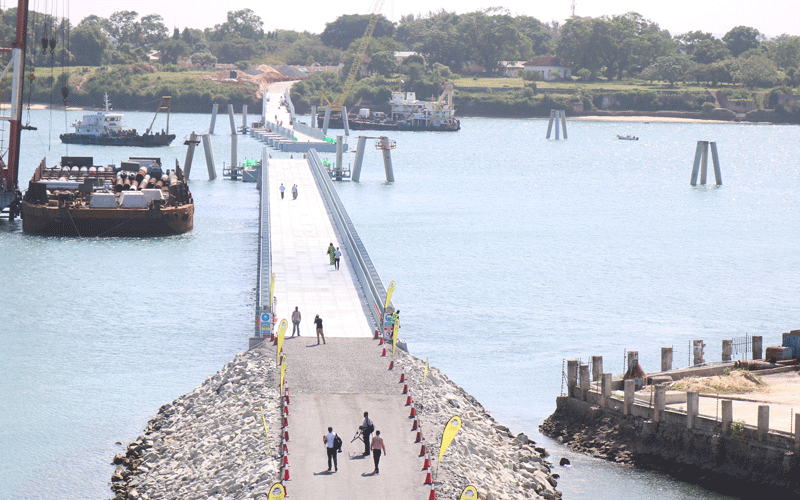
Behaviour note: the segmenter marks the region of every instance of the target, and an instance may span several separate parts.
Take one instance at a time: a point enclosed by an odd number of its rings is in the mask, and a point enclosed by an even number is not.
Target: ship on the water
[[[452,83],[444,83],[443,91],[437,101],[425,101],[417,100],[414,92],[393,92],[389,102],[390,110],[388,114],[384,112],[373,112],[366,108],[360,109],[358,115],[347,116],[348,127],[353,130],[415,131],[460,131],[460,121],[455,118],[455,110],[453,106],[453,96],[454,88]],[[344,128],[342,114],[330,116],[328,126],[332,128]],[[317,125],[322,128],[324,124],[324,116],[319,116]]]
[[[174,169],[163,169],[159,158],[136,157],[122,162],[120,166],[95,166],[92,157],[64,156],[58,165],[48,167],[44,159],[34,172],[21,203],[21,212],[24,232],[32,234],[67,236],[156,236],[184,233],[193,229],[194,203],[184,175],[177,163]]]
[[[104,96],[105,110],[91,114],[84,115],[82,119],[71,123],[76,132],[60,134],[60,138],[63,143],[70,144],[120,146],[150,147],[169,146],[176,136],[169,133],[169,114],[171,103],[171,96],[163,97],[150,125],[144,134],[140,134],[134,129],[126,129],[122,114],[112,111],[107,92]],[[156,133],[152,132],[153,123],[161,110],[167,110],[166,129]]]

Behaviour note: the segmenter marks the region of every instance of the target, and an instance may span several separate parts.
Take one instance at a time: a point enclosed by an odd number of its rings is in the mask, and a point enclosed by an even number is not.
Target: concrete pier
[[[208,133],[213,135],[214,134],[215,126],[218,110],[219,105],[215,103],[212,107],[212,111],[210,124]]]
[[[205,155],[207,168],[208,172],[209,180],[213,180],[217,178],[213,154],[212,147],[209,134],[203,134],[202,139]]]

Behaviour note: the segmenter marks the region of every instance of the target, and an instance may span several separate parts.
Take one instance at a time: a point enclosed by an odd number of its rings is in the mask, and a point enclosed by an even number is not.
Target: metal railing
[[[267,148],[262,148],[262,155],[260,179],[259,216],[258,260],[257,273],[257,285],[255,319],[255,335],[260,337],[259,320],[261,312],[270,312],[272,307],[270,292],[270,283],[272,272],[270,237],[270,222],[269,199],[270,195],[268,169],[268,157]]]
[[[327,171],[323,166],[316,150],[312,149],[307,153],[307,160],[322,197],[332,217],[337,230],[349,255],[376,326],[382,325],[386,295],[386,290],[362,242],[339,197]],[[388,310],[394,311],[390,302]]]

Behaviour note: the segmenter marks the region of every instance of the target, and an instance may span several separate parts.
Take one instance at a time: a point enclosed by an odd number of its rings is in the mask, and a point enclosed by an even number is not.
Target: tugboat
[[[135,157],[122,162],[120,166],[95,166],[92,157],[64,156],[59,165],[47,167],[44,159],[34,172],[21,203],[23,231],[30,234],[68,236],[152,236],[178,234],[192,230],[194,206],[184,175],[177,163],[174,170],[164,170],[158,158]]]
[[[380,112],[370,112],[369,108],[360,109],[358,116],[348,117],[348,127],[353,130],[424,131],[460,131],[460,121],[454,118],[453,99],[454,87],[452,83],[443,83],[443,92],[437,101],[421,101],[417,100],[414,92],[393,92],[389,103],[391,108],[390,115]],[[341,115],[335,115],[329,119],[329,128],[345,128]],[[318,117],[318,124],[321,129],[324,123],[324,117]]]
[[[144,134],[138,134],[135,129],[126,129],[122,114],[112,112],[107,92],[104,96],[105,111],[83,116],[83,119],[71,123],[76,132],[59,135],[62,142],[68,144],[123,146],[150,147],[169,146],[175,138],[175,134],[169,134],[169,115],[171,96],[164,96],[149,126]],[[160,110],[166,110],[167,115],[166,130],[155,134],[150,131]]]

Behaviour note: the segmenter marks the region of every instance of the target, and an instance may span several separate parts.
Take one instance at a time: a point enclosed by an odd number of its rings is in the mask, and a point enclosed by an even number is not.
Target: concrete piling
[[[693,365],[697,365],[705,363],[704,356],[704,349],[705,345],[702,340],[693,340],[693,350],[692,348],[693,355]]]
[[[338,172],[338,179],[336,180],[341,180],[341,175],[343,159],[343,136],[339,135],[336,138],[336,158],[334,167],[334,171]]]
[[[603,371],[603,360],[602,356],[592,356],[592,381],[598,381],[601,379]]]
[[[391,151],[392,147],[388,137],[382,136],[380,138],[385,170],[386,180],[388,182],[394,182],[393,168],[392,164],[391,155]]]
[[[237,131],[235,123],[235,113],[234,111],[233,104],[229,104],[228,107],[228,112],[231,130],[231,134],[235,134],[238,132]]]
[[[766,441],[766,438],[769,431],[769,412],[770,408],[769,405],[758,405],[758,440],[764,442],[762,441]]]
[[[342,106],[341,112],[342,116],[343,124],[344,131],[346,136],[349,136],[349,124],[348,119],[347,110],[345,106]]]
[[[624,415],[631,415],[633,407],[635,394],[635,381],[631,379],[626,379],[628,380],[624,380],[624,407],[623,411]]]
[[[246,133],[248,128],[247,126],[248,106],[247,104],[243,104],[242,107],[242,133]]]
[[[697,182],[698,170],[700,174],[700,184],[705,186],[707,177],[707,170],[709,147],[710,144],[712,160],[714,168],[716,185],[718,186],[722,185],[721,172],[719,162],[718,153],[715,141],[697,141],[696,149],[691,178],[690,182],[691,186],[696,186]]]
[[[661,371],[664,372],[668,371],[672,369],[673,355],[673,347],[662,347],[661,352]]]
[[[665,408],[666,398],[666,386],[658,384],[654,388],[654,415],[653,420],[656,422],[662,421]]]
[[[216,173],[214,161],[212,148],[209,134],[202,134],[202,140],[205,154],[209,180],[212,180],[216,179]]]
[[[763,355],[762,350],[762,336],[752,336],[752,358],[755,360],[761,360]]]
[[[364,136],[358,136],[357,146],[353,169],[351,175],[351,180],[354,182],[359,182],[361,170],[363,162],[364,153],[366,145],[367,138]]]
[[[578,360],[567,360],[567,392],[569,397],[575,397],[576,391],[578,384]]]
[[[262,92],[262,104],[261,119],[262,127],[266,127],[267,115],[266,116],[267,106],[267,93],[265,88]]]
[[[601,407],[608,408],[611,395],[612,391],[612,373],[602,373],[601,376]]]
[[[721,407],[722,431],[725,435],[730,433],[731,424],[733,420],[732,404],[732,400],[720,400]]]
[[[326,105],[325,110],[323,125],[323,130],[322,130],[324,135],[327,135],[328,128],[330,117],[331,111],[331,107]]]
[[[230,150],[231,156],[231,164],[232,173],[238,164],[238,138],[237,134],[232,134],[231,137],[231,152]]]
[[[187,145],[187,150],[183,169],[185,178],[188,180],[190,178],[191,168],[193,160],[193,156],[195,148],[199,142],[197,134],[193,131],[190,135],[190,138],[183,144]]]
[[[687,419],[686,423],[687,429],[694,429],[694,421],[697,417],[699,413],[699,392],[695,391],[688,391],[687,394]]]
[[[311,109],[311,128],[315,129],[318,128],[317,117],[317,106],[312,104]]]
[[[633,366],[638,363],[638,351],[628,351],[627,356],[627,365],[626,370],[628,370]]]
[[[732,340],[722,340],[722,361],[724,362],[731,361],[732,357]]]
[[[589,368],[588,364],[581,364],[579,368],[580,372],[580,387],[583,401],[587,401],[589,392],[591,387],[590,374]]]
[[[550,115],[547,131],[546,138],[550,139],[553,126],[555,123],[555,140],[559,140],[559,124],[563,131],[564,138],[566,141],[567,137],[565,111],[552,109]]]
[[[208,133],[210,134],[214,134],[216,118],[217,117],[218,109],[219,105],[215,102],[212,107],[212,114]]]

